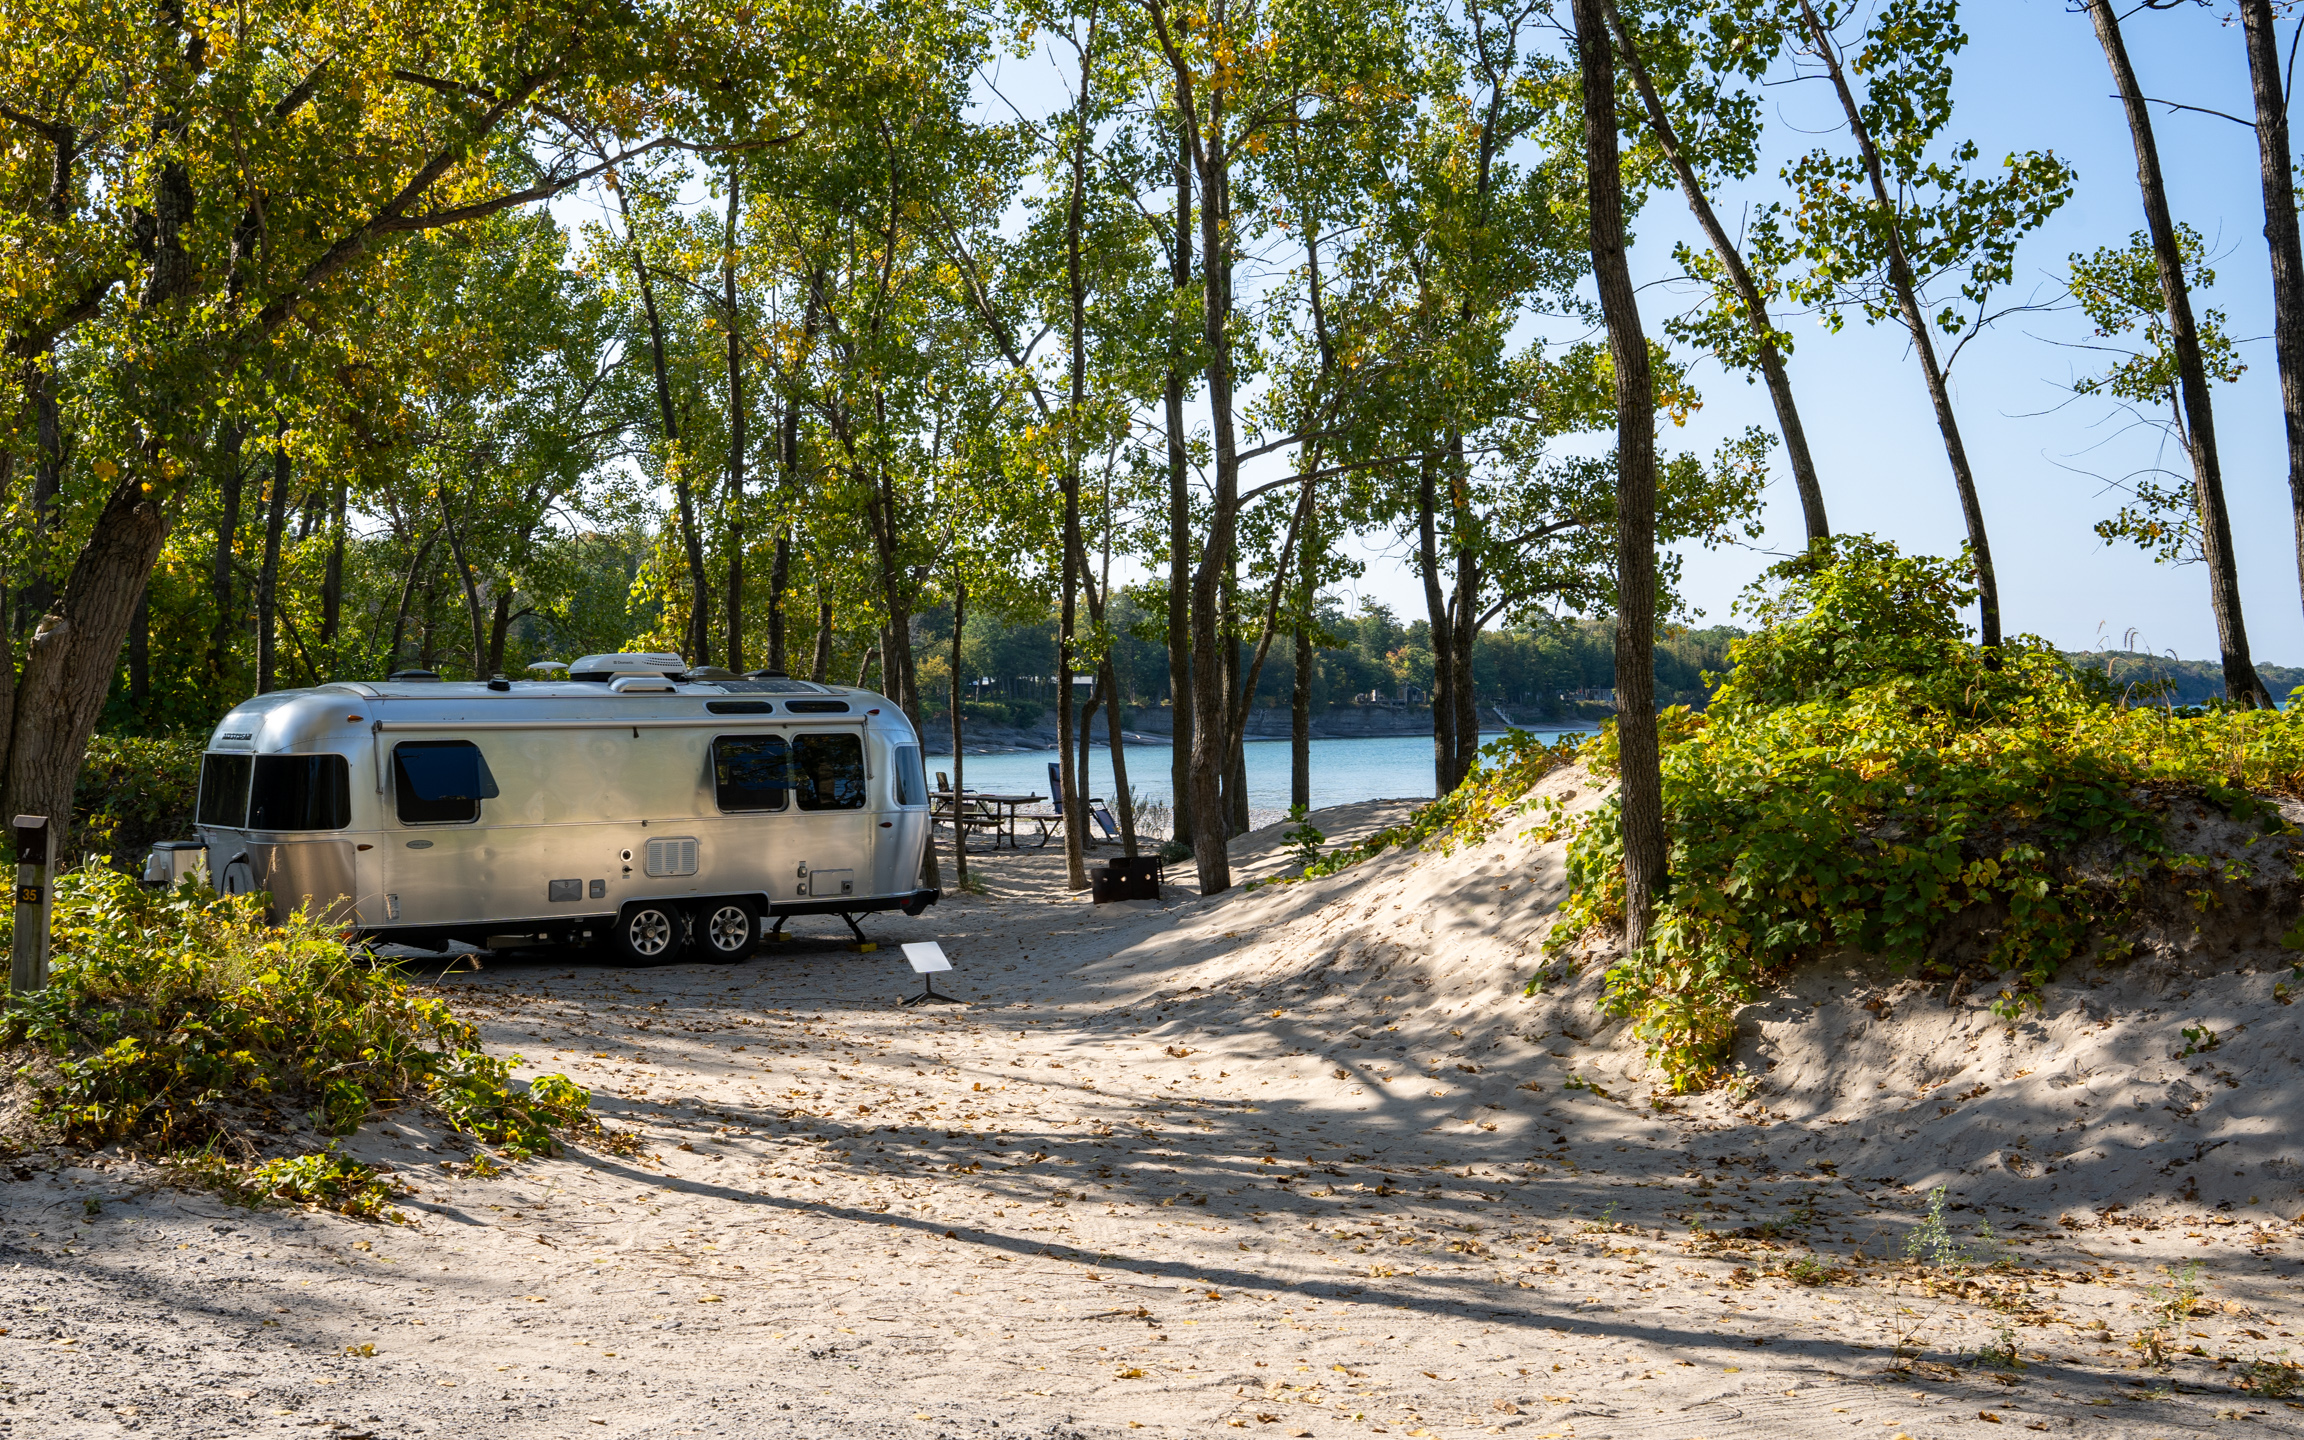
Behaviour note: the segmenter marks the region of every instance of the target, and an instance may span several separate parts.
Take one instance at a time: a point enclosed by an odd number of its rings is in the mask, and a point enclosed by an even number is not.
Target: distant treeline
[[[2124,693],[2132,704],[2165,702],[2174,705],[2200,705],[2227,698],[2221,663],[2207,660],[2184,660],[2132,651],[2067,652],[2076,665],[2105,672],[2116,694]],[[2254,667],[2275,699],[2285,703],[2290,691],[2304,684],[2304,668],[2259,664]]]
[[[1614,687],[1613,620],[1573,620],[1548,628],[1485,631],[1474,644],[1476,694],[1482,704],[1518,707],[1537,717],[1557,718],[1579,692],[1604,692]],[[1353,613],[1331,603],[1319,611],[1310,692],[1314,714],[1355,703],[1355,696],[1427,700],[1435,666],[1427,621],[1402,624],[1388,607],[1369,602]],[[975,723],[1034,724],[1053,703],[1056,625],[1052,619],[1003,619],[971,614],[962,635],[961,670],[969,691],[968,719]],[[1146,613],[1123,594],[1114,598],[1114,662],[1126,706],[1159,706],[1171,699],[1162,616]],[[1659,703],[1703,705],[1703,673],[1725,671],[1727,645],[1743,632],[1731,627],[1669,628],[1657,640]],[[941,607],[917,617],[915,642],[922,700],[932,714],[947,713],[951,612]],[[1258,705],[1287,708],[1296,681],[1293,636],[1277,637],[1257,679]],[[1243,645],[1243,673],[1250,655]]]

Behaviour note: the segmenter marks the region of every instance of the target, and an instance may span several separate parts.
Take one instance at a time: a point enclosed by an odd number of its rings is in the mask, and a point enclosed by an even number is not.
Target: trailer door
[[[795,732],[790,741],[789,777],[793,797],[791,863],[777,879],[771,895],[778,901],[833,901],[870,894],[874,829],[870,810],[864,742],[861,732],[844,730]]]

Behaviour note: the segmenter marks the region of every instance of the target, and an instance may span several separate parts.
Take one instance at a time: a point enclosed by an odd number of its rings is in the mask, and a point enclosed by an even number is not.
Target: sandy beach
[[[866,925],[884,948],[860,955],[834,919],[737,965],[617,969],[594,955],[503,956],[434,971],[432,984],[529,1073],[566,1072],[640,1148],[496,1165],[408,1111],[347,1142],[407,1186],[405,1226],[223,1204],[118,1156],[29,1156],[0,1179],[0,1434],[957,1437],[1281,1436],[1786,1437],[2304,1435],[2304,1394],[2274,1394],[2304,1350],[2301,1012],[2273,997],[2285,958],[2071,976],[2013,1032],[1982,1007],[1863,967],[1816,967],[1742,1026],[1749,1083],[1689,1101],[1656,1095],[1637,1045],[1597,1013],[1599,969],[1566,970],[1524,995],[1561,882],[1559,850],[1506,827],[1453,855],[1390,853],[1331,878],[1218,897],[1095,907],[1065,891],[1054,850],[973,856],[989,892]],[[928,938],[952,955],[951,1006],[900,1006],[918,988],[894,944]],[[1405,815],[1407,802],[1372,802],[1314,816],[1336,844]],[[1251,877],[1284,866],[1275,827],[1234,843]],[[1573,809],[1597,798],[1573,770],[1545,783]],[[2218,1031],[2215,1053],[2181,1054],[2188,1026]]]

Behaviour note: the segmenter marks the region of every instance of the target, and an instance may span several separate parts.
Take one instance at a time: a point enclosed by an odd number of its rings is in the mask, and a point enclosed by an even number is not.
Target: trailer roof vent
[[[627,674],[618,676],[609,683],[610,692],[618,694],[674,694],[675,688],[670,680],[658,676],[643,674]]]
[[[606,683],[620,675],[649,675],[676,680],[686,673],[686,663],[679,655],[657,652],[586,655],[571,663],[568,668],[570,679]]]
[[[409,669],[392,672],[387,677],[387,682],[437,682],[440,678],[436,672],[422,669]]]

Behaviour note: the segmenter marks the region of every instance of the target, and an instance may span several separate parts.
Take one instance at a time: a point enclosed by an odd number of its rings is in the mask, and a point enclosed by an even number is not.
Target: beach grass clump
[[[416,1103],[514,1159],[557,1150],[554,1132],[585,1123],[590,1095],[559,1075],[518,1082],[508,1061],[484,1053],[475,1027],[457,1018],[443,1000],[416,993],[396,967],[352,947],[340,930],[303,915],[269,925],[259,896],[218,897],[189,880],[170,892],[151,889],[108,867],[92,866],[57,878],[51,983],[41,991],[11,997],[0,1019],[0,1041],[40,1128],[58,1140],[90,1148],[119,1146],[159,1157],[219,1159],[249,1192],[373,1210],[374,1175],[334,1154],[263,1158],[264,1138],[306,1125],[330,1136],[348,1135],[380,1109]]]
[[[2011,1024],[2061,966],[2102,940],[2101,958],[2123,954],[2117,932],[2147,879],[2171,879],[2204,895],[2219,875],[2218,862],[2180,850],[2163,821],[2168,801],[2188,795],[2266,833],[2294,833],[2264,793],[2304,794],[2304,712],[2128,705],[2102,679],[2029,636],[1990,650],[1971,644],[1957,616],[1973,598],[1964,563],[1904,555],[1873,537],[1851,536],[1774,568],[1750,605],[1762,628],[1731,646],[1732,668],[1704,713],[1666,712],[1662,765],[1671,872],[1645,947],[1613,966],[1606,998],[1613,1013],[1632,1019],[1677,1091],[1702,1089],[1723,1073],[1736,1013],[1797,962],[1843,946],[1927,969],[1930,940],[1951,916],[1977,905],[1997,908],[1997,932],[1983,963],[2018,979],[2000,1005]],[[1572,827],[1567,863],[1572,894],[1547,942],[1551,954],[1620,932],[1624,894],[1620,812],[1612,798]],[[2111,874],[2075,868],[2074,848],[2105,838],[2123,859]],[[1613,731],[1584,747],[1587,761],[1604,774],[1615,765]]]

